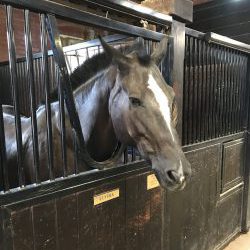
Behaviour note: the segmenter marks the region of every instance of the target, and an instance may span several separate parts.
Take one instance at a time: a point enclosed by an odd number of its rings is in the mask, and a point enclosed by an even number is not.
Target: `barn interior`
[[[32,183],[24,184],[21,170],[6,174],[5,153],[2,139],[0,143],[0,249],[13,250],[41,249],[132,250],[206,250],[223,249],[234,239],[242,233],[248,232],[250,227],[250,192],[249,181],[250,145],[249,141],[250,49],[250,0],[137,0],[131,1],[121,0],[42,0],[38,1],[16,0],[1,0],[0,8],[0,105],[14,105],[19,114],[29,117],[47,100],[47,106],[51,106],[50,94],[59,88],[58,96],[67,108],[66,97],[59,85],[62,77],[60,63],[65,63],[69,75],[82,63],[103,51],[98,36],[103,37],[107,43],[122,52],[141,36],[144,40],[144,45],[149,55],[156,47],[165,33],[169,38],[167,54],[159,66],[164,79],[169,86],[173,87],[178,114],[177,130],[182,148],[192,167],[192,176],[185,189],[176,193],[163,189],[159,184],[150,165],[143,158],[135,147],[128,146],[122,155],[122,163],[106,170],[79,171],[77,161],[68,163],[74,165],[75,169],[72,175],[62,163],[60,176],[53,177],[53,171],[48,164],[48,169],[52,174],[46,181],[40,182],[36,175]],[[60,48],[64,55],[63,59],[54,59],[58,49],[54,35],[50,40],[51,33],[60,37]],[[31,93],[28,48],[31,52],[31,62],[33,69],[34,97]],[[9,187],[10,175],[15,176],[20,181],[14,189]],[[3,120],[0,107],[0,136],[4,138]],[[57,24],[49,31],[48,17]],[[55,162],[64,155],[57,156],[53,156],[48,161]],[[75,146],[75,160],[80,150]],[[30,37],[31,45],[27,48],[27,37]],[[45,74],[49,80],[49,85],[45,86]],[[15,90],[20,99],[16,102]],[[65,151],[62,139],[60,146]],[[27,33],[27,22],[31,31]],[[42,47],[46,40],[47,48]]]

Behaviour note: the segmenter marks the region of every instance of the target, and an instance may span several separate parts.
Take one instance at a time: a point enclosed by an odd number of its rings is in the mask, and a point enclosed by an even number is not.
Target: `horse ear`
[[[120,70],[120,71],[124,71],[124,70],[128,69],[129,65],[128,58],[119,51],[106,43],[103,39],[103,38],[99,36],[99,39],[103,48],[105,53],[110,57],[115,64],[117,64]]]
[[[155,62],[156,65],[158,65],[166,54],[168,46],[168,36],[165,36],[160,42],[160,43],[156,49],[155,49],[151,55],[151,59]]]

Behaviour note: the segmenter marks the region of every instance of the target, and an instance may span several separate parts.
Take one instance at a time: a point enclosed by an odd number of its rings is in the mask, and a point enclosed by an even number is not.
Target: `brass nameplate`
[[[94,205],[97,205],[108,201],[119,197],[119,188],[103,193],[99,194],[94,196]]]
[[[148,175],[147,178],[147,190],[153,189],[154,188],[159,187],[159,183],[155,175],[156,174],[150,174],[152,175]]]

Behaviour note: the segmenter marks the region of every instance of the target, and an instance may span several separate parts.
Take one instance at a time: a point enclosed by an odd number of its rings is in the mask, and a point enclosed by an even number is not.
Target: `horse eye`
[[[131,105],[136,107],[141,106],[141,100],[135,97],[129,97],[130,103],[133,104]]]

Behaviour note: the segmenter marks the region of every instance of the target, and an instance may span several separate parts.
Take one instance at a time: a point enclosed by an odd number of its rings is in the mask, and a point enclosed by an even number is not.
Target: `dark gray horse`
[[[157,66],[161,59],[165,55],[167,46],[167,38],[164,38],[156,50],[150,56],[140,51],[134,51],[126,55],[111,47],[101,40],[105,52],[91,60],[92,70],[96,68],[95,72],[89,75],[88,79],[84,79],[84,70],[86,73],[86,64],[78,68],[71,76],[71,80],[77,87],[73,93],[77,111],[79,116],[83,134],[90,155],[97,161],[103,161],[109,158],[117,145],[117,140],[126,145],[132,145],[137,147],[142,156],[150,162],[161,185],[166,188],[173,189],[183,188],[187,178],[190,174],[190,165],[181,149],[175,127],[176,113],[173,89],[166,84]],[[36,114],[37,118],[41,180],[48,180],[47,164],[46,113],[44,105],[38,108]],[[31,122],[29,118],[22,117],[22,135],[24,151],[24,165],[26,181],[30,183],[34,177]],[[59,103],[56,101],[51,103],[55,167],[55,176],[60,176],[62,163],[61,157]],[[13,174],[13,168],[16,164],[16,146],[14,116],[9,113],[4,113],[8,165]],[[73,174],[74,150],[71,129],[68,117],[66,113],[67,151],[69,172]],[[17,180],[12,180],[12,186],[17,185]],[[83,167],[82,171],[88,169]]]

